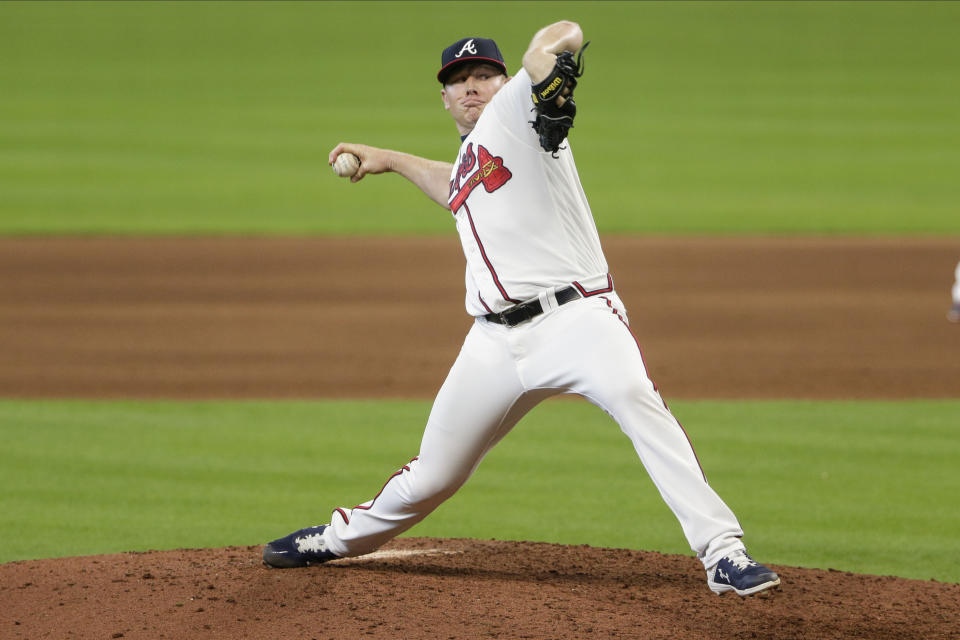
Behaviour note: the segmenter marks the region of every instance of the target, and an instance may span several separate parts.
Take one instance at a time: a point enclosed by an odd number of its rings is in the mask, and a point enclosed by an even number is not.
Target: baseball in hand
[[[333,165],[334,172],[340,177],[346,178],[351,177],[357,173],[360,163],[358,157],[351,153],[343,152],[338,155]]]

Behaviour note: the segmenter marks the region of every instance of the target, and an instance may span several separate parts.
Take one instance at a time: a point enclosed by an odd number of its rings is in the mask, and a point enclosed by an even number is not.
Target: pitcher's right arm
[[[366,145],[351,143],[340,143],[329,153],[329,164],[333,165],[338,155],[347,151],[357,156],[360,161],[360,167],[356,174],[351,178],[351,182],[357,182],[368,174],[379,174],[389,172],[398,173],[410,181],[435,202],[448,210],[449,182],[453,164],[433,160],[398,151],[373,147]]]

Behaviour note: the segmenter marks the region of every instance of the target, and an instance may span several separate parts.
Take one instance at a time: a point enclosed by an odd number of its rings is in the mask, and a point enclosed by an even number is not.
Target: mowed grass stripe
[[[355,505],[372,497],[390,474],[416,454],[430,403],[418,401],[240,402],[33,402],[0,400],[0,483],[1,561],[137,550],[258,544],[304,525],[325,522],[334,507]],[[960,401],[872,402],[770,402],[678,402],[671,406],[692,437],[711,483],[741,518],[749,548],[766,562],[947,581],[960,581],[958,568],[943,560],[960,552],[956,535],[960,517],[953,507],[960,483],[954,464],[960,449],[956,435]],[[605,414],[583,401],[557,400],[538,407],[485,460],[469,483],[409,535],[513,539],[690,553],[678,525],[655,490],[627,440]]]
[[[433,78],[441,49],[464,33],[462,7],[443,3],[0,3],[0,87],[0,233],[446,233],[451,219],[398,176],[367,179],[357,186],[335,178],[326,165],[326,153],[340,140],[354,140],[451,160],[459,143]],[[960,51],[954,43],[960,3],[573,2],[564,4],[565,17],[580,21],[593,44],[586,56],[587,73],[578,90],[579,116],[571,141],[599,228],[605,232],[819,233],[960,233],[956,174],[960,173],[960,122],[955,116],[960,94]],[[471,19],[470,29],[497,38],[513,70],[532,35],[546,20],[539,2],[489,3]],[[403,64],[387,64],[403,50]],[[349,52],[349,65],[332,52]]]

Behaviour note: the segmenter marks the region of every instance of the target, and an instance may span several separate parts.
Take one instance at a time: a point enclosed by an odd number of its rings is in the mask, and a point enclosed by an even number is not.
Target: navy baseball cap
[[[468,62],[474,62],[487,63],[498,68],[506,75],[507,71],[502,54],[494,40],[480,37],[472,37],[459,40],[442,51],[441,66],[436,78],[442,83],[452,70],[461,63]]]

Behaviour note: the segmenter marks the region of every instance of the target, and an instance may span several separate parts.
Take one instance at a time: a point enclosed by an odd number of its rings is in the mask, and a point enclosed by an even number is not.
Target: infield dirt
[[[300,570],[270,571],[259,564],[259,547],[168,551],[0,564],[0,638],[583,638],[960,638],[960,585],[784,567],[780,592],[744,600],[710,594],[697,560],[648,552],[491,541],[403,538],[391,543],[377,555]],[[463,311],[463,264],[455,236],[423,239],[301,238],[0,238],[0,397],[195,398],[431,397],[439,386],[470,323]],[[946,323],[951,278],[960,250],[958,239],[830,238],[604,238],[613,274],[654,379],[668,398],[960,398],[960,326]]]
[[[433,397],[455,358],[470,322],[463,309],[463,259],[456,236],[429,238],[126,238],[0,238],[0,397],[234,398]],[[607,238],[603,241],[618,292],[625,302],[651,374],[666,398],[960,398],[960,357],[960,326],[945,321],[955,265],[960,257],[960,239],[732,238]]]

